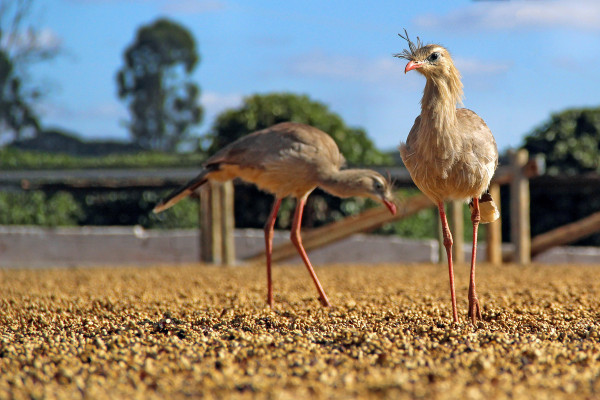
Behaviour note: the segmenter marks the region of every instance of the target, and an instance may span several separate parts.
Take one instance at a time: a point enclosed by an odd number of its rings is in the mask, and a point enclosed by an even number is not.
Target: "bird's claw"
[[[477,320],[483,320],[478,299],[476,296],[469,296],[469,316],[473,325],[476,326],[477,324]]]

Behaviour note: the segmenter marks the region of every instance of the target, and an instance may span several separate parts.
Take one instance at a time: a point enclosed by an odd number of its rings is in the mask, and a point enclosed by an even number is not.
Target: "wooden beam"
[[[532,257],[544,252],[553,247],[563,245],[574,242],[580,239],[600,231],[600,212],[596,212],[582,219],[572,223],[567,224],[552,230],[536,236],[532,239],[531,248],[531,253]]]
[[[527,178],[532,178],[543,174],[545,170],[545,165],[542,157],[536,157],[529,159],[521,160],[522,164],[519,170],[519,174]],[[512,164],[507,166],[502,166],[498,167],[492,179],[492,183],[500,185],[510,184],[514,179],[516,170]]]
[[[210,181],[200,187],[200,206],[199,210],[200,216],[200,257],[202,262],[221,264],[222,260],[222,229],[221,224],[222,220],[221,205],[218,183]]]
[[[99,189],[126,190],[132,188],[149,188],[166,189],[178,187],[187,182],[198,174],[199,168],[192,167],[182,168],[105,168],[71,169],[17,170],[0,170],[0,190],[10,189],[17,190],[54,190],[58,188],[62,190],[79,190],[88,188]],[[409,174],[405,168],[393,167],[380,167],[375,169],[386,175],[389,173],[396,186],[414,186]],[[494,182],[502,184],[509,183],[512,178],[512,171],[510,166],[500,166],[495,173]],[[539,175],[543,169],[542,163],[536,159],[532,159],[526,164],[524,174],[529,177]],[[600,181],[600,176],[586,178],[596,182]]]
[[[524,173],[524,169],[529,159],[527,150],[522,149],[515,152],[513,151],[509,152],[513,174],[513,178],[510,184],[510,206],[511,240],[515,247],[515,251],[513,261],[522,265],[531,263],[531,246],[530,223],[530,204],[529,181]]]
[[[235,251],[234,230],[235,226],[234,209],[234,189],[232,181],[226,181],[220,185],[221,217],[222,220],[221,225],[222,230],[221,234],[222,240],[222,264],[227,265],[233,265],[235,262]]]
[[[418,195],[405,200],[398,206],[398,210],[395,216],[391,215],[388,209],[384,207],[378,207],[367,210],[356,216],[351,216],[339,221],[305,232],[302,236],[303,244],[306,250],[315,249],[347,237],[353,234],[372,230],[378,228],[384,224],[402,219],[414,214],[421,210],[435,206],[428,198],[423,195]],[[297,251],[291,242],[287,242],[273,248],[272,260],[275,261],[286,259],[291,257],[297,255]],[[264,250],[257,254],[245,260],[251,262],[262,261],[264,258]]]

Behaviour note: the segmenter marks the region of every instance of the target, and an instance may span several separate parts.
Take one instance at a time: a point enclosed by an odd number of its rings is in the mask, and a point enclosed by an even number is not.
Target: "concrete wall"
[[[197,232],[193,231],[145,231],[140,228],[113,227],[105,228],[90,227],[76,228],[59,228],[47,229],[35,227],[10,227],[2,226],[0,230],[0,266],[30,267],[59,266],[71,266],[108,264],[184,263],[198,260]]]
[[[135,264],[178,263],[190,263],[199,261],[199,235],[197,230],[145,230],[140,227],[106,227],[52,228],[0,226],[0,267],[34,267]],[[437,258],[437,244],[434,240],[418,241],[369,235],[355,235],[345,240],[308,253],[314,264],[336,263],[429,262]],[[263,230],[235,230],[236,257],[240,259],[257,254],[264,249]],[[277,231],[273,242],[277,244],[289,240],[289,232]],[[301,259],[298,257],[285,261],[285,263],[302,263]]]
[[[0,267],[34,267],[103,265],[181,263],[194,263],[199,259],[198,246],[199,237],[197,230],[146,231],[140,227],[106,227],[52,228],[0,226]],[[397,237],[358,234],[323,248],[309,251],[309,256],[314,264],[337,263],[405,263],[438,262],[437,242],[433,240],[410,240]],[[545,263],[600,263],[600,248],[585,248],[565,247],[553,249],[537,257],[535,261]],[[236,256],[240,259],[256,254],[264,248],[263,230],[235,230]],[[276,244],[289,240],[289,232],[277,231],[274,240]],[[478,248],[478,259],[482,260],[485,254],[485,243]],[[465,259],[470,260],[470,245],[465,245]],[[301,263],[300,257],[296,257],[284,263]],[[510,245],[504,245],[502,251],[510,251]]]

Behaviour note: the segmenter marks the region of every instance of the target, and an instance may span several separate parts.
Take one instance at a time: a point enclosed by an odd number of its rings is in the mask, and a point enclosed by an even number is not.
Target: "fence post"
[[[233,201],[234,193],[233,185],[231,181],[223,183],[209,181],[200,188],[200,207],[199,211],[200,229],[200,261],[209,263],[230,265],[235,262],[234,227]]]
[[[449,207],[451,223],[451,227],[453,232],[453,262],[459,264],[465,262],[464,243],[464,229],[463,208],[464,202],[455,200],[449,202]]]
[[[495,264],[502,264],[502,217],[486,226],[486,242],[487,246],[486,257],[488,262]],[[489,191],[497,206],[501,216],[502,216],[502,211],[500,208],[501,199],[500,198],[500,185],[493,183],[490,186]]]
[[[218,183],[210,181],[200,187],[200,207],[199,211],[200,215],[200,261],[210,263],[221,263],[222,246],[221,211],[221,206],[219,197]]]
[[[234,230],[235,226],[234,207],[234,187],[232,181],[227,181],[221,185],[221,200],[222,204],[221,208],[222,214],[221,216],[222,220],[222,263],[226,265],[233,265],[235,262],[235,251]]]
[[[524,175],[523,168],[528,163],[528,154],[527,150],[521,149],[521,150],[509,152],[513,174],[513,179],[510,184],[510,208],[511,240],[515,247],[515,251],[513,261],[522,265],[531,263],[531,245],[530,222],[530,200],[529,183],[528,178]]]

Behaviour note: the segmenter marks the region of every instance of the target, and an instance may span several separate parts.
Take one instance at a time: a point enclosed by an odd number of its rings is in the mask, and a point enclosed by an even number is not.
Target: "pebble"
[[[184,266],[19,270],[0,269],[0,398],[245,398],[280,398],[519,399],[600,398],[600,325],[598,303],[600,296],[600,268],[585,266],[496,266],[484,264],[478,267],[478,292],[484,319],[475,328],[466,321],[468,269],[458,265],[456,278],[461,322],[451,323],[446,269],[438,265],[319,266],[317,271],[333,305],[329,310],[320,306],[312,282],[301,265],[274,268],[275,309],[265,307],[264,267],[221,268],[210,266]]]

